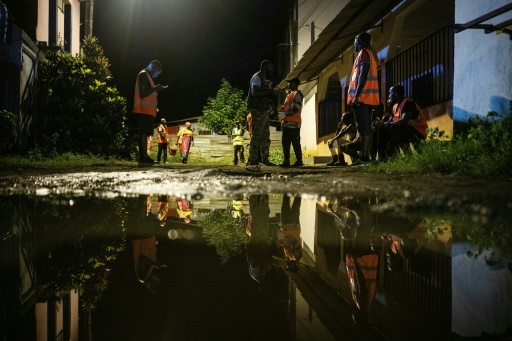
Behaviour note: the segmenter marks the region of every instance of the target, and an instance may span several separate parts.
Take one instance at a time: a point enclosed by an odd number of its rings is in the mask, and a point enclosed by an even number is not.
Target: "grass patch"
[[[0,158],[0,170],[27,169],[36,169],[40,168],[47,169],[60,169],[81,167],[94,166],[120,166],[133,165],[133,162],[113,158],[109,158],[87,155],[78,155],[71,153],[67,153],[50,157],[46,157],[38,156],[30,153],[27,155],[5,156]]]
[[[386,162],[376,164],[368,167],[368,171],[387,172],[401,172],[455,174],[474,176],[490,176],[511,174],[512,165],[512,114],[500,119],[496,113],[489,113],[486,119],[477,118],[469,122],[473,125],[467,132],[449,141],[443,141],[439,139],[440,132],[435,130],[431,132],[427,141],[423,141],[419,146],[418,151],[395,155]]]

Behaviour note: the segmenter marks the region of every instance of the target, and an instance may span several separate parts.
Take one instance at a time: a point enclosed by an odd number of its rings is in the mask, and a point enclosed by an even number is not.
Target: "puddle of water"
[[[284,178],[273,179],[205,178],[204,174],[166,176],[138,173],[124,176],[89,174],[19,179],[3,184],[0,199],[0,243],[2,271],[1,303],[3,320],[0,336],[4,339],[35,339],[37,335],[78,339],[122,340],[187,339],[251,339],[347,339],[428,340],[456,336],[471,337],[487,334],[509,338],[512,324],[512,276],[510,248],[512,241],[509,221],[481,203],[466,203],[464,216],[456,209],[423,204],[419,206],[404,203],[404,196],[392,198],[373,193],[366,194],[318,189],[310,182]]]

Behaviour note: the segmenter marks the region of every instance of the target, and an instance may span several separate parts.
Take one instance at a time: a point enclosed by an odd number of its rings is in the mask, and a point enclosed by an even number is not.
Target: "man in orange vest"
[[[160,84],[155,85],[153,79],[157,77],[162,71],[162,67],[160,62],[154,59],[145,69],[139,72],[136,81],[134,95],[134,106],[133,113],[138,115],[139,123],[138,145],[139,151],[139,166],[155,164],[153,160],[149,157],[146,152],[147,137],[153,135],[153,128],[154,120],[156,117],[158,103],[157,94],[168,87]]]
[[[379,160],[385,159],[390,156],[396,153],[401,144],[410,143],[417,144],[418,142],[427,138],[427,121],[421,117],[421,110],[417,103],[412,99],[405,96],[405,90],[403,86],[398,84],[390,88],[389,92],[388,103],[392,108],[392,117],[386,122],[376,121],[373,125],[377,127],[378,150]]]
[[[372,53],[369,49],[371,40],[371,35],[365,32],[355,37],[354,47],[358,55],[354,62],[351,75],[348,92],[348,99],[347,104],[351,105],[356,114],[356,119],[359,132],[361,136],[361,158],[352,164],[357,165],[366,163],[370,161],[370,153],[372,145],[371,107],[380,105],[377,68],[376,60]]]
[[[282,128],[282,143],[284,160],[280,167],[290,167],[290,145],[292,145],[296,158],[296,162],[291,166],[298,167],[303,166],[302,155],[300,140],[301,114],[303,102],[303,96],[298,87],[300,83],[299,78],[293,78],[286,81],[289,83],[288,87],[291,91],[287,96],[284,103],[281,108],[280,117]]]
[[[158,126],[157,131],[158,153],[157,160],[159,164],[161,159],[161,157],[163,152],[163,158],[164,164],[167,164],[167,156],[168,136],[167,127],[165,118],[161,118],[161,124]]]

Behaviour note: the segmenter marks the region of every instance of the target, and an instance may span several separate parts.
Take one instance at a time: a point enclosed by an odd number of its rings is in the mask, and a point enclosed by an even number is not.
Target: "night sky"
[[[285,32],[288,1],[264,0],[144,0],[96,0],[94,7],[93,33],[99,40],[111,65],[113,84],[128,101],[128,112],[132,113],[134,84],[137,73],[155,58],[163,64],[163,73],[156,79],[156,83],[168,84],[169,88],[159,95],[159,117],[164,117],[169,121],[190,117],[200,116],[208,97],[214,97],[220,85],[221,79],[225,78],[234,86],[246,92],[251,77],[258,69],[262,59],[271,59],[275,65],[278,53],[277,45],[285,40]],[[280,81],[278,74],[274,82]]]

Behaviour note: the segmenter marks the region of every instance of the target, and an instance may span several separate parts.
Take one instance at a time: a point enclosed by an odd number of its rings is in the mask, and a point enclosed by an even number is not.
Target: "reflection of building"
[[[17,216],[14,209],[10,212],[17,222],[12,224],[12,233],[6,238],[0,238],[0,272],[2,276],[0,283],[0,314],[2,318],[0,332],[0,339],[13,340],[54,340],[60,338],[70,340],[78,340],[79,310],[79,294],[75,291],[63,295],[61,301],[42,301],[38,294],[37,272],[36,267],[37,260],[36,239],[36,223],[33,218],[28,212],[32,212],[34,207],[24,200],[18,203],[22,209]],[[2,201],[2,207],[14,208]]]
[[[411,258],[403,260],[401,268],[390,271],[386,263],[385,248],[380,251],[378,278],[377,276],[378,290],[376,298],[370,308],[370,318],[374,324],[379,325],[379,331],[385,335],[401,335],[406,338],[417,333],[434,336],[436,332],[449,333],[451,324],[451,260],[449,252],[442,252],[424,247]],[[341,296],[347,301],[351,302],[351,295],[344,263],[344,257],[347,241],[342,239],[333,219],[324,206],[319,205],[315,213],[317,220],[317,235],[314,245],[316,264],[320,274],[333,286],[341,288]],[[384,229],[386,219],[385,215],[379,215],[377,219],[373,217],[372,225],[381,220]],[[437,330],[431,330],[430,324],[435,324]],[[423,325],[418,321],[426,321]],[[400,329],[396,328],[399,324]]]

